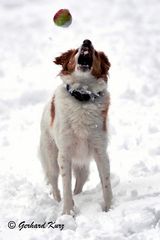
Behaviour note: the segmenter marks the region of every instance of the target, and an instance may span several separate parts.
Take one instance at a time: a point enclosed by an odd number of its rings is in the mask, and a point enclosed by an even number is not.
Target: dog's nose
[[[86,39],[87,40],[84,40],[82,45],[85,47],[91,47],[92,46],[92,42],[90,40]]]

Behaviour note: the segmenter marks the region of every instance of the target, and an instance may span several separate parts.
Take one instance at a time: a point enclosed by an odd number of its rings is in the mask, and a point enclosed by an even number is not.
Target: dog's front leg
[[[112,198],[112,193],[110,179],[110,165],[108,155],[106,152],[106,150],[101,148],[96,148],[94,152],[94,156],[97,166],[99,173],[99,174],[101,181],[103,193],[105,206],[104,205],[104,210],[107,211],[110,209]]]
[[[58,161],[61,177],[62,175],[63,192],[63,214],[73,215],[73,201],[72,197],[71,182],[71,161],[68,156],[63,154],[64,153],[59,152],[58,157]]]

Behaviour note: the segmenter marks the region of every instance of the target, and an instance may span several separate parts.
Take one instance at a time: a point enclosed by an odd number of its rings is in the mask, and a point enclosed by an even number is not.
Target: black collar
[[[78,100],[82,102],[82,101],[85,102],[92,100],[90,101],[94,102],[95,100],[96,99],[103,95],[103,93],[102,92],[94,93],[90,91],[86,90],[82,88],[77,89],[75,90],[76,89],[71,89],[70,85],[68,84],[66,85],[66,89],[70,94],[70,95],[74,97]]]

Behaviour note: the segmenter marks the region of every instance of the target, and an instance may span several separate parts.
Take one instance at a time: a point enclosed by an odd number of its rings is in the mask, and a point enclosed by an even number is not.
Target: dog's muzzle
[[[89,71],[91,69],[93,61],[93,48],[92,44],[90,40],[84,40],[82,45],[80,51],[78,58],[78,67],[80,70],[86,72],[84,71]]]

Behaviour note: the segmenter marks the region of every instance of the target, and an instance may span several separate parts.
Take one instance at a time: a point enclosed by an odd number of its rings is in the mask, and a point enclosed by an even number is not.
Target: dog
[[[112,194],[110,179],[110,169],[109,158],[106,150],[107,146],[107,126],[108,112],[110,101],[110,97],[107,89],[107,85],[110,63],[107,56],[102,52],[95,50],[90,40],[85,39],[80,48],[70,50],[55,58],[54,63],[62,66],[62,68],[59,75],[63,82],[56,90],[53,97],[45,108],[42,116],[40,146],[41,162],[46,176],[53,189],[53,195],[54,199],[60,202],[61,198],[60,192],[58,186],[58,178],[60,173],[62,178],[63,192],[63,214],[74,215],[74,203],[72,195],[72,188],[71,184],[72,176],[72,169],[75,176],[76,181],[74,190],[74,194],[79,194],[82,190],[84,184],[88,177],[90,160],[93,158],[96,162],[102,186],[104,201],[104,210],[107,211],[111,208]]]

